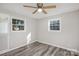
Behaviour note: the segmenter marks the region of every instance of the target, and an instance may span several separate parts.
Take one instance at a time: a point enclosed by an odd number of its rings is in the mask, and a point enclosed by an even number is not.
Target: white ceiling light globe
[[[38,12],[42,12],[42,9],[40,8],[39,7]]]

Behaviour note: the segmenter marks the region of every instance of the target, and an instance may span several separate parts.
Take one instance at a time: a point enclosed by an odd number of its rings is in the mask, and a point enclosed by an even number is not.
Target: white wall
[[[21,19],[25,21],[25,19],[26,21],[25,17],[18,15],[20,16],[14,16],[16,15],[12,16],[14,15],[10,16],[10,21],[9,25],[10,23],[9,30],[10,28],[9,37],[9,47],[10,49],[18,47],[23,45],[27,43],[26,34],[26,28],[25,31],[19,31],[21,32],[16,31],[12,31],[11,26],[12,26],[11,23],[11,18],[15,18],[18,19],[16,18]],[[25,24],[24,26],[26,26]],[[25,23],[26,23],[27,22],[25,22]]]
[[[1,32],[0,37],[0,51],[3,50],[8,49],[8,39],[7,34],[2,34]]]
[[[8,18],[9,16],[5,14],[1,14],[0,12],[0,51],[3,50],[8,49]]]
[[[29,41],[31,43],[33,42],[36,41],[36,22],[35,19],[25,16],[14,13],[12,13],[6,10],[0,10],[0,13],[9,15],[10,17],[9,17],[9,26],[8,26],[9,27],[8,30],[10,31],[8,33],[9,35],[0,34],[0,42],[2,42],[3,41],[3,43],[0,43],[0,48],[1,48],[1,50],[0,53],[4,52],[2,50],[6,50],[7,52],[8,50],[14,49],[22,46],[21,46],[26,45],[28,40],[30,39],[30,41]],[[11,17],[18,18],[18,19],[21,19],[25,21],[25,31],[21,31],[21,32],[14,32],[11,30]],[[29,33],[31,33],[31,37],[29,36]],[[4,44],[3,46],[1,46],[1,44]],[[27,38],[28,35],[30,38]],[[6,43],[4,43],[6,41]],[[5,39],[7,39],[5,40]],[[4,46],[4,45],[6,45]],[[2,47],[4,47],[2,48]],[[5,47],[5,48],[4,48]],[[2,51],[2,52],[1,52]]]
[[[9,48],[12,49],[25,45],[32,43],[36,41],[36,34],[35,30],[36,28],[36,24],[35,20],[29,17],[25,17],[23,18],[25,22],[25,31],[19,32],[12,32],[11,30],[9,35],[10,35],[9,38],[10,36],[9,41],[9,46],[10,44]],[[11,27],[9,28],[11,29]],[[19,16],[22,17],[20,19],[23,17]],[[18,18],[18,17],[17,16],[17,18]],[[29,37],[29,38],[28,39],[28,37]]]
[[[30,34],[31,37],[30,39],[31,39],[30,43],[37,41],[36,40],[36,20],[29,17],[26,19],[26,37],[28,41],[28,37],[31,32],[31,36]]]
[[[58,46],[59,47],[66,48],[72,50],[79,51],[79,45],[78,47],[79,43],[79,11],[75,11],[73,12],[66,13],[59,15],[57,15],[49,17],[43,19],[39,19],[38,24],[38,41],[41,42],[46,43],[52,45]],[[61,32],[48,32],[48,20],[52,19],[54,17],[60,17],[61,19]]]
[[[35,32],[35,29],[36,29],[36,21],[35,20],[29,17],[24,17],[24,21],[25,21],[25,31],[22,31],[22,32],[13,32],[11,30],[10,35],[12,35],[12,37],[10,36],[11,39],[13,39],[13,41],[11,40],[12,42],[11,44],[13,43],[13,47],[15,45],[16,46],[16,44],[14,44],[13,42],[17,43],[17,48],[19,44],[23,45],[23,44],[27,44],[27,41],[31,38],[31,40],[28,42],[31,43],[34,42],[36,38],[36,32]],[[29,39],[27,38],[31,32],[31,35]],[[20,19],[22,18],[20,15],[21,18]],[[17,42],[15,42],[17,40]],[[18,17],[17,18],[18,18]],[[14,39],[15,38],[15,39]],[[15,41],[14,41],[15,40]]]

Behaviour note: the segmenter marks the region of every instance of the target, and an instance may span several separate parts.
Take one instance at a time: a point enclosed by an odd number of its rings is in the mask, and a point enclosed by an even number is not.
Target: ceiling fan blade
[[[56,8],[56,5],[53,5],[49,6],[44,6],[43,8],[45,9]]]
[[[37,9],[32,13],[34,14],[39,10]]]
[[[33,8],[38,8],[36,7],[24,5],[24,7]]]
[[[42,10],[46,15],[47,13],[43,8]]]

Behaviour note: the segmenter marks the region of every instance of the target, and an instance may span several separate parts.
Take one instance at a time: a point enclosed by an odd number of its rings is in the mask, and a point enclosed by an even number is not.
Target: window
[[[53,19],[49,20],[48,25],[48,30],[51,31],[60,31],[60,21],[57,17],[57,19]]]
[[[15,31],[19,31],[24,30],[24,20],[14,19],[12,19],[12,30]]]

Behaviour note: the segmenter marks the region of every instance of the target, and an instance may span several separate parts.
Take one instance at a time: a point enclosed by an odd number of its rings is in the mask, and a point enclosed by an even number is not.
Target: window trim
[[[48,31],[51,32],[61,32],[61,19],[59,18],[54,18],[49,20],[48,21]],[[52,20],[59,20],[60,24],[60,30],[50,30],[50,21],[54,21]]]
[[[10,21],[11,27],[10,25],[11,29],[11,32],[22,32],[26,32],[26,20],[24,18],[20,18],[13,16],[11,16],[10,18],[11,20]],[[24,21],[24,30],[16,31],[13,30],[12,27],[12,19],[19,19]]]

